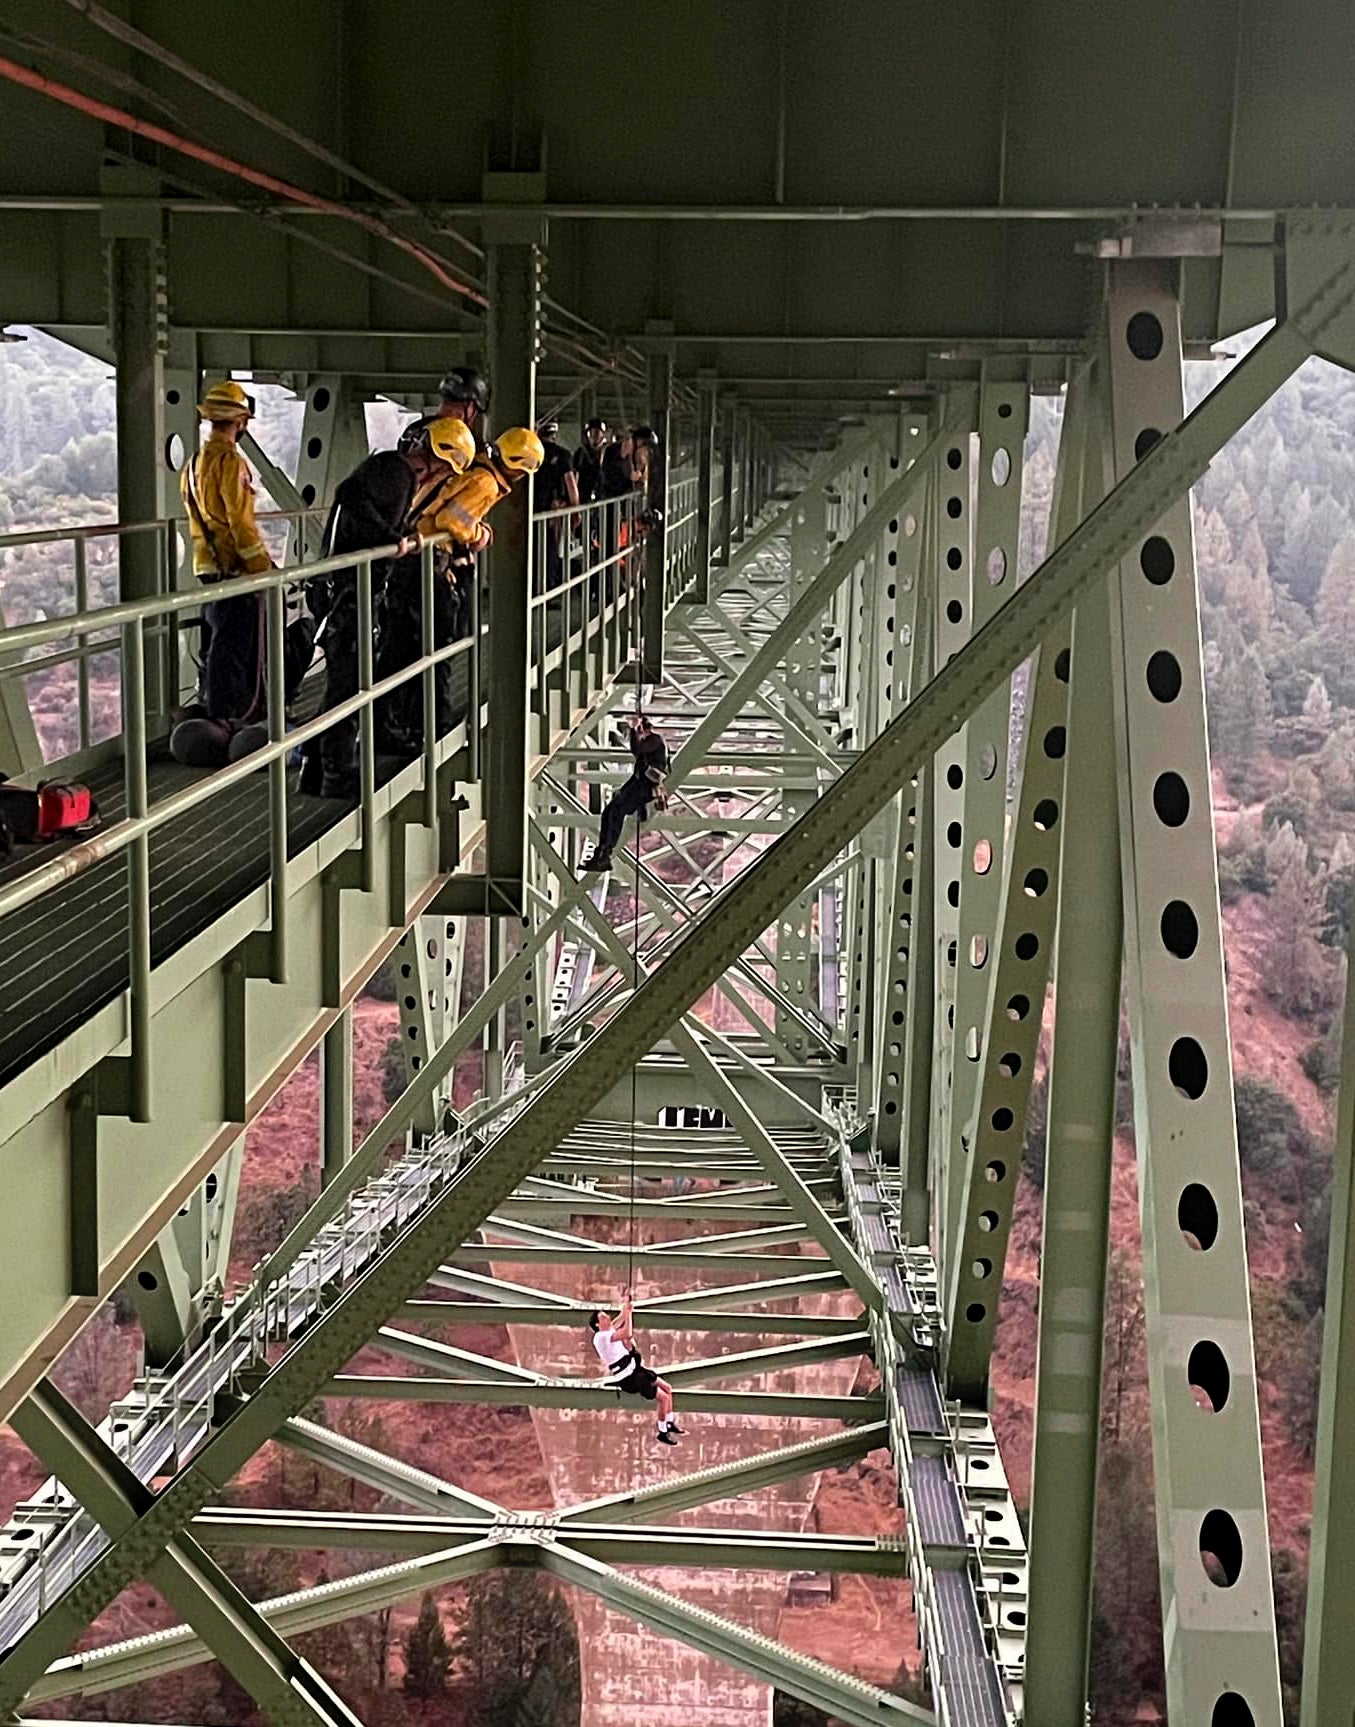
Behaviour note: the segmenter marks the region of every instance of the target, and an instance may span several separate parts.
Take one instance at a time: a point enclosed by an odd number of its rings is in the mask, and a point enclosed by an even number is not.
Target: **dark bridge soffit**
[[[1271,10],[1236,0],[1122,0],[1070,13],[1062,0],[980,0],[962,9],[862,0],[849,14],[760,0],[733,7],[709,0],[646,15],[621,45],[610,17],[526,3],[525,18],[487,11],[473,30],[432,0],[410,0],[398,31],[379,5],[300,0],[285,8],[240,0],[227,32],[169,0],[132,0],[123,10],[138,27],[418,203],[476,203],[486,156],[506,166],[509,135],[545,142],[547,200],[554,204],[887,205],[1038,208],[1355,205],[1355,160],[1347,151],[1344,0],[1303,0]],[[688,334],[1073,337],[1085,323],[1088,263],[1073,246],[1091,235],[1072,223],[867,223],[593,222],[552,222],[550,291],[607,330],[635,332],[657,314]],[[463,321],[394,283],[352,270],[249,216],[171,215],[168,227],[172,319],[184,327],[443,331]],[[97,214],[0,210],[0,317],[54,324],[102,324],[104,286]],[[241,159],[335,196],[351,191],[298,150],[123,49],[68,8],[36,0],[6,0],[7,25],[134,75]],[[0,195],[97,196],[105,128],[27,91],[0,87]],[[1269,313],[1265,259],[1232,251],[1187,267],[1187,336],[1201,340]],[[410,42],[426,66],[457,61],[464,98],[457,130],[411,85]],[[397,281],[419,281],[397,252],[329,220],[308,226]],[[49,75],[92,88],[90,71],[36,48],[17,54]],[[214,198],[233,191],[228,182],[193,164],[190,184]]]

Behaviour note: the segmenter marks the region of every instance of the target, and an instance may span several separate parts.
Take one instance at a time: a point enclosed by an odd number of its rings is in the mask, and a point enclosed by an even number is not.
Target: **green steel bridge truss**
[[[409,1085],[351,1155],[351,1019],[338,1011],[324,1033],[323,1190],[304,1218],[224,1307],[210,1287],[224,1261],[239,1151],[144,1259],[163,1298],[145,1302],[148,1372],[96,1429],[43,1377],[17,1402],[12,1423],[55,1477],[0,1533],[0,1717],[220,1658],[276,1723],[356,1719],[287,1637],[501,1565],[540,1566],[663,1636],[678,1637],[849,1722],[1081,1723],[1086,1705],[1116,1049],[1122,1001],[1130,1024],[1168,1705],[1173,1721],[1280,1727],[1281,1704],[1228,1037],[1189,491],[1218,449],[1312,352],[1355,363],[1355,256],[1341,221],[1290,220],[1280,321],[1187,417],[1177,275],[1157,258],[1112,261],[1068,384],[1047,558],[1018,584],[1017,543],[1030,368],[1000,356],[891,415],[869,415],[782,498],[770,462],[726,457],[719,501],[715,387],[699,389],[695,477],[663,476],[671,507],[646,547],[642,614],[557,656],[532,654],[526,515],[498,539],[490,573],[493,672],[483,738],[418,765],[411,796],[436,835],[457,787],[484,779],[482,868],[447,845],[418,917],[374,863],[372,783],[335,892],[386,897]],[[739,1460],[546,1513],[517,1513],[303,1418],[317,1395],[611,1411],[602,1385],[475,1355],[441,1335],[486,1317],[538,1334],[582,1325],[581,1278],[621,1281],[633,1216],[645,1328],[732,1336],[730,1348],[668,1369],[683,1409],[819,1427]],[[849,1571],[912,1579],[933,1711],[895,1698],[632,1574],[634,1568]],[[1341,1644],[1355,1474],[1338,1441],[1355,1381],[1341,1350],[1348,1307],[1352,1086],[1342,1085],[1304,1712],[1312,1727],[1348,1720],[1351,1683]],[[1024,1536],[987,1408],[1027,1102],[1050,988],[1053,1016],[1032,1502]],[[907,1524],[901,1540],[671,1522],[675,1515],[882,1450],[891,1453]],[[626,665],[676,749],[669,812],[606,886],[576,875],[595,790],[617,783]],[[380,1491],[404,1509],[365,1515],[234,1509],[222,1502],[233,1475],[274,1438]],[[276,1601],[248,1602],[211,1555],[227,1545],[361,1548],[381,1566]],[[507,228],[493,248],[495,379],[540,330],[539,237]],[[133,973],[130,1058],[71,1116],[72,1158],[97,1161],[102,1117],[149,1113]],[[69,1653],[97,1615],[139,1576],[152,1581],[185,1623],[150,1639]],[[260,991],[285,983],[286,851],[247,972]],[[486,990],[459,1012],[466,920],[491,929]],[[448,1103],[457,1060],[475,1044],[485,1051],[484,1095],[460,1117]],[[796,1372],[860,1357],[872,1371],[845,1393],[797,1387]],[[674,365],[658,342],[648,377],[666,454]],[[403,1362],[398,1376],[350,1371],[369,1343]],[[72,1294],[98,1295],[97,1239],[76,1276]],[[141,624],[119,616],[138,687]],[[1026,665],[1022,724],[1011,731],[1012,675]],[[327,476],[301,474],[301,507],[323,495]],[[505,1048],[505,1007],[517,1000],[522,1041]],[[22,744],[23,712],[9,698],[10,746]],[[314,550],[299,519],[293,561]]]

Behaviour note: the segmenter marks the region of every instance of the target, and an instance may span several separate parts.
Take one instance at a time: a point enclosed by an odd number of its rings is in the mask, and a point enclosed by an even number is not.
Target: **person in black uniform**
[[[627,816],[634,815],[643,820],[653,802],[664,808],[667,802],[661,788],[669,765],[667,743],[644,715],[636,713],[629,716],[627,742],[634,759],[632,774],[617,790],[603,811],[599,838],[594,850],[581,866],[584,872],[606,872],[610,870],[612,854],[621,836]]]
[[[608,441],[606,422],[598,417],[588,421],[584,431],[583,441],[575,451],[573,461],[580,503],[593,503],[601,494],[601,473],[603,457]]]
[[[656,444],[656,436],[652,428],[641,425],[607,446],[602,456],[600,471],[600,497],[605,500],[620,500],[647,490],[650,455]],[[633,544],[630,523],[621,519],[622,513],[619,505],[606,511],[606,554],[609,560],[620,550]],[[606,587],[608,601],[615,596],[618,564],[608,566]]]
[[[553,416],[541,421],[537,427],[545,452],[543,465],[534,477],[533,508],[539,514],[579,504],[579,492],[570,454],[558,440],[559,421]],[[552,589],[559,587],[563,579],[563,551],[568,523],[562,519],[545,523],[546,587]]]
[[[403,451],[380,451],[369,456],[338,486],[323,537],[326,557],[398,543],[401,554],[417,553],[418,539],[406,530],[419,502],[445,479],[466,469],[474,456],[474,439],[463,422],[449,417],[430,422],[419,438],[407,442]],[[343,570],[315,579],[309,586],[307,600],[312,614],[324,623],[325,691],[320,712],[328,711],[356,694],[359,686],[358,651],[358,588],[356,571]],[[350,714],[304,747],[300,790],[325,797],[352,799],[359,793],[356,754],[358,717]],[[372,566],[373,617],[377,617],[393,562],[383,561]]]
[[[484,375],[474,368],[462,366],[449,369],[439,384],[440,402],[437,412],[412,421],[403,429],[396,448],[401,452],[414,445],[435,419],[448,417],[459,419],[471,429],[476,439],[478,453],[484,454],[488,447],[485,435],[491,398],[490,384]]]
[[[656,435],[650,426],[637,426],[622,438],[607,446],[601,458],[599,494],[605,498],[620,498],[645,488],[648,478],[650,454],[656,446]]]
[[[469,427],[475,439],[477,457],[486,458],[491,448],[487,436],[491,391],[486,375],[471,366],[451,367],[439,384],[440,404],[436,415],[425,416],[407,425],[396,447],[403,451],[407,440],[415,442],[436,418],[455,418]],[[475,553],[464,545],[440,546],[435,553],[435,568],[444,585],[438,589],[440,608],[449,611],[449,641],[461,639],[470,633],[470,588],[477,575]]]

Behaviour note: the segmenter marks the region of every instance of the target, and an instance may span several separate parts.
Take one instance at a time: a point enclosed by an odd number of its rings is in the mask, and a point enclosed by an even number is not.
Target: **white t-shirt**
[[[593,1335],[592,1340],[593,1346],[603,1365],[609,1372],[620,1362],[630,1355],[630,1347],[618,1337],[614,1329],[599,1328]]]

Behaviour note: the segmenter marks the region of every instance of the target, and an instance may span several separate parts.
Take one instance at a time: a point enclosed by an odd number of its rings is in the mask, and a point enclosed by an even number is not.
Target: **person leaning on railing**
[[[574,452],[573,463],[580,503],[593,503],[601,494],[601,479],[603,458],[609,442],[606,421],[599,418],[589,419],[584,430],[583,441]]]
[[[468,425],[457,416],[430,420],[419,435],[401,449],[371,453],[338,487],[324,533],[325,557],[398,544],[405,553],[416,551],[419,542],[408,526],[450,477],[464,473],[476,455],[476,441]],[[310,582],[306,601],[320,628],[325,664],[325,689],[321,712],[333,709],[357,694],[359,683],[359,614],[357,570],[339,570]],[[304,747],[300,790],[330,798],[355,799],[359,791],[356,751],[359,718],[349,714]],[[391,564],[386,561],[372,563],[371,590],[375,618]]]
[[[413,534],[419,542],[443,534],[471,554],[469,580],[476,580],[473,555],[489,546],[493,535],[483,517],[509,493],[518,478],[538,472],[545,454],[538,434],[529,427],[509,428],[483,450],[463,474],[451,476],[430,491],[411,520]],[[377,646],[376,676],[380,682],[421,655],[421,569],[418,555],[401,558],[392,567],[385,584]],[[453,551],[435,558],[434,643],[439,648],[469,633],[470,593]],[[422,726],[418,686],[411,681],[395,691],[379,711],[380,741],[384,747],[400,754],[418,747]],[[437,729],[439,736],[452,726],[451,667],[444,661],[437,669]]]
[[[184,712],[171,737],[171,752],[185,765],[214,766],[239,757],[266,741],[265,601],[262,593],[206,602],[203,608],[202,661],[198,700]],[[236,446],[254,411],[254,399],[233,379],[212,384],[199,405],[199,417],[210,424],[210,433],[181,473],[180,486],[192,536],[194,573],[207,585],[273,567],[256,522],[253,472]],[[293,631],[289,643],[289,664],[290,682],[298,683],[309,660],[311,636]]]
[[[658,441],[652,427],[641,425],[632,429],[603,451],[600,473],[600,494],[606,500],[623,500],[640,494],[642,501],[632,529],[631,521],[623,518],[619,503],[607,512],[607,554],[609,558],[631,547],[655,521],[656,515],[647,501],[651,457]],[[607,578],[607,598],[615,596],[616,576],[614,568],[609,568]]]
[[[570,453],[558,440],[559,425],[557,417],[549,416],[537,425],[545,457],[534,481],[533,505],[537,515],[578,505],[581,499]],[[558,518],[545,524],[546,589],[558,588],[563,580],[563,549],[565,521]]]

